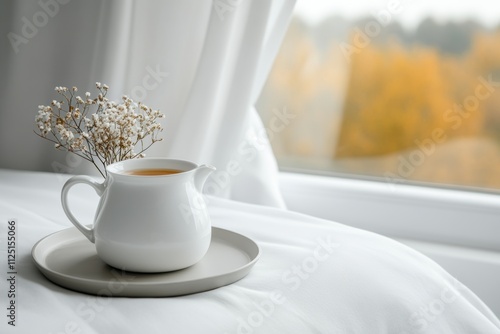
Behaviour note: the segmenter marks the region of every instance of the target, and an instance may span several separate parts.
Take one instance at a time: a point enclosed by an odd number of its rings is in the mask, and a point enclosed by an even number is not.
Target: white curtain
[[[289,21],[296,0],[235,0],[103,1],[33,0],[33,1],[2,1],[0,13],[3,42],[1,53],[0,130],[0,168],[46,170],[76,174],[92,172],[92,168],[68,154],[55,151],[51,145],[33,134],[37,105],[46,104],[53,99],[55,86],[77,86],[82,90],[91,90],[96,81],[109,84],[111,98],[118,98],[124,93],[165,112],[163,140],[146,152],[148,156],[163,156],[213,164],[218,170],[207,183],[205,189],[207,193],[252,203],[284,207],[277,183],[277,166],[266,135],[266,125],[262,124],[253,106],[265,81]]]

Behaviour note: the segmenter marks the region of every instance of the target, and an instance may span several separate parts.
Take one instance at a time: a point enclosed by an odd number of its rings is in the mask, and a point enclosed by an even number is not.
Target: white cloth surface
[[[1,316],[0,333],[289,333],[361,333],[365,334],[390,333],[492,334],[500,332],[500,323],[483,302],[439,266],[421,254],[395,241],[378,235],[339,224],[276,208],[265,207],[212,197],[208,198],[213,225],[241,233],[255,240],[261,246],[262,256],[248,276],[231,285],[203,293],[171,298],[116,298],[96,297],[64,289],[50,282],[36,269],[30,254],[32,246],[46,235],[71,226],[60,205],[60,190],[67,176],[49,173],[0,170],[0,266],[2,270],[0,308],[6,313],[6,293],[8,284],[5,278],[7,257],[6,228],[8,219],[17,219],[18,251],[17,320],[15,329],[8,325],[5,315]],[[70,194],[70,204],[78,217],[84,222],[91,222],[98,198],[90,187],[76,186]]]
[[[278,189],[277,176],[278,169],[263,125],[253,107],[261,91],[286,29],[296,0],[181,0],[115,0],[101,1],[25,0],[4,2],[0,11],[0,34],[7,37],[0,52],[0,157],[0,168],[53,171],[62,173],[83,174],[95,172],[92,165],[72,155],[54,151],[53,145],[32,134],[38,105],[50,103],[57,96],[53,90],[55,86],[77,86],[83,94],[87,90],[95,96],[95,81],[110,85],[109,98],[118,99],[125,94],[165,113],[163,139],[146,152],[149,157],[157,156],[182,159],[214,165],[217,169],[209,181],[211,194],[252,203],[284,207],[284,202]],[[23,38],[34,17],[48,17],[47,22],[36,29],[29,39]]]

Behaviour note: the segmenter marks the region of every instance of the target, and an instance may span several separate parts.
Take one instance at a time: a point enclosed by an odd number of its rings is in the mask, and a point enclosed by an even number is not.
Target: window
[[[397,0],[345,2],[298,0],[294,16],[257,106],[265,125],[277,110],[284,109],[293,116],[287,126],[276,130],[270,140],[282,170],[303,170],[311,173],[344,174],[356,177],[374,177],[386,182],[399,183],[421,182],[493,191],[500,190],[500,11],[496,2],[479,0],[466,2]]]

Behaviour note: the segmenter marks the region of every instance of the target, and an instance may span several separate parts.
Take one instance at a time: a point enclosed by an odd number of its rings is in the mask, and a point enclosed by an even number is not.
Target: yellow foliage
[[[373,41],[365,47],[359,48],[347,60],[339,48],[341,41],[331,39],[326,46],[317,43],[305,28],[292,25],[285,39],[260,99],[260,110],[265,124],[272,116],[272,109],[285,108],[297,116],[287,127],[274,136],[273,148],[279,160],[294,162],[294,167],[302,166],[382,176],[387,172],[396,173],[402,157],[406,158],[415,150],[421,149],[417,143],[430,140],[437,129],[445,138],[415,171],[405,178],[500,188],[500,173],[493,174],[485,171],[495,170],[500,161],[500,32],[481,32],[474,36],[469,51],[461,55],[446,55],[433,48],[421,46],[404,46],[395,40],[382,44]],[[484,81],[499,82],[493,92],[485,90]],[[477,108],[464,112],[464,103],[478,100]],[[490,92],[486,98],[477,98],[478,93]]]
[[[352,57],[350,79],[343,114],[340,136],[335,154],[336,158],[380,155],[400,151],[416,146],[415,142],[430,138],[436,129],[441,129],[450,136],[469,134],[465,129],[475,128],[468,125],[459,129],[451,129],[453,124],[445,115],[453,105],[463,103],[453,96],[451,87],[453,84],[444,73],[446,59],[442,59],[435,50],[419,48],[407,50],[394,44],[384,48],[369,46]],[[481,124],[481,115],[478,111],[467,119],[467,124]]]

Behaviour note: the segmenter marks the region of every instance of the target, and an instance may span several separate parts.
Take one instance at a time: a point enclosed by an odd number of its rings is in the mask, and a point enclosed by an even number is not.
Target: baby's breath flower
[[[68,90],[67,87],[57,86],[56,86],[54,90],[59,93],[61,94],[62,93],[66,92]]]
[[[141,158],[145,156],[144,151],[154,143],[162,139],[157,136],[163,129],[158,120],[166,116],[158,110],[154,110],[141,103],[137,103],[124,94],[120,102],[109,101],[106,95],[109,87],[96,81],[96,87],[99,91],[98,96],[92,100],[90,92],[85,92],[85,100],[79,96],[73,96],[78,89],[74,86],[70,91],[65,87],[56,87],[55,90],[65,99],[61,101],[53,100],[49,106],[39,105],[36,120],[38,135],[55,143],[56,149],[64,149],[77,155],[93,163],[104,177],[107,171],[100,168],[98,162],[105,166],[118,161],[135,158]],[[137,153],[133,150],[140,143],[141,151]],[[93,105],[96,109],[94,113],[88,114]],[[53,107],[57,107],[57,113],[54,113]],[[145,143],[146,138],[149,138],[150,143]],[[68,106],[65,110],[65,100]]]
[[[61,102],[54,100],[51,102],[51,105],[55,106],[59,109],[61,109]]]

